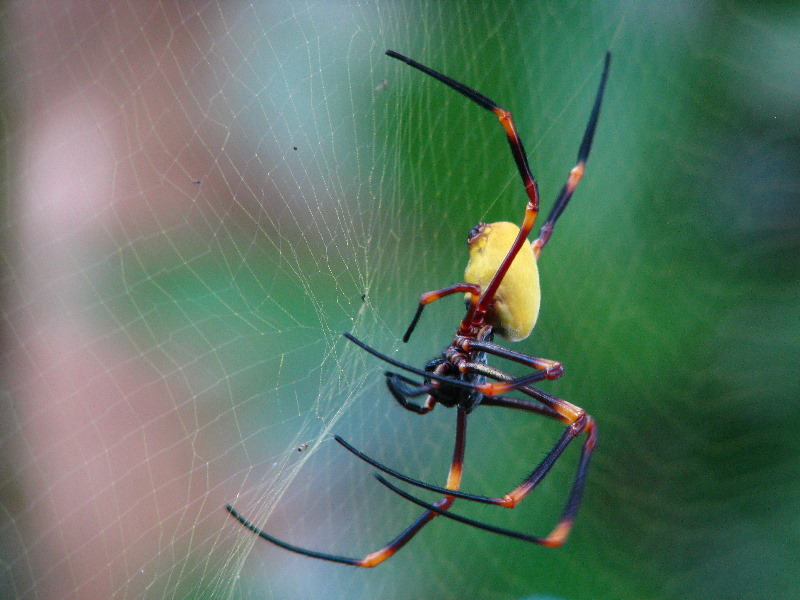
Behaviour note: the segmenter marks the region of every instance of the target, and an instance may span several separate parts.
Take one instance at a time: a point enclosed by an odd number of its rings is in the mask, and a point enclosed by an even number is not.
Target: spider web
[[[0,427],[0,596],[19,598],[724,598],[791,597],[799,542],[797,453],[798,249],[800,14],[788,5],[767,10],[750,4],[505,2],[476,3],[12,2],[2,8],[3,264],[3,376]],[[471,85],[513,112],[548,210],[575,158],[607,48],[614,53],[608,91],[588,172],[541,259],[543,307],[535,333],[515,349],[563,361],[566,375],[545,388],[586,408],[599,422],[600,444],[589,475],[586,500],[568,544],[557,551],[534,547],[437,519],[389,562],[369,571],[303,558],[266,544],[227,517],[225,503],[288,542],[357,558],[384,545],[420,513],[372,479],[373,470],[335,444],[334,433],[402,472],[443,483],[452,451],[455,414],[441,407],[423,418],[400,409],[384,388],[381,363],[341,337],[343,330],[404,361],[420,366],[447,345],[464,307],[453,298],[430,306],[409,345],[399,343],[421,292],[460,281],[466,258],[465,235],[477,221],[520,220],[526,199],[501,129],[491,115],[429,78],[383,55],[391,47]],[[485,407],[471,415],[463,490],[502,494],[524,477],[555,441],[559,428],[540,419]],[[556,521],[574,472],[577,450],[572,448],[540,487],[513,512],[455,503],[457,512],[514,529],[543,534]]]

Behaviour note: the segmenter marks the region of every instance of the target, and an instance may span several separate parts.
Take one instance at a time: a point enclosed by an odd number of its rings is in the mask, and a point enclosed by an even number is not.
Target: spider
[[[431,411],[437,404],[456,408],[456,431],[454,451],[446,484],[442,487],[411,478],[362,453],[337,435],[334,439],[352,454],[383,472],[410,485],[444,494],[432,505],[410,494],[376,473],[376,479],[393,492],[425,509],[421,516],[384,547],[360,559],[314,551],[283,542],[249,522],[229,504],[226,508],[240,523],[264,539],[284,549],[310,557],[360,567],[374,567],[395,554],[435,517],[439,515],[486,531],[549,547],[562,546],[569,533],[580,503],[590,459],[598,439],[595,421],[581,408],[530,385],[536,381],[557,379],[564,371],[560,362],[529,356],[493,343],[495,333],[511,341],[521,341],[530,335],[539,313],[540,295],[537,260],[583,174],[597,124],[610,64],[610,53],[606,53],[602,75],[576,162],[537,237],[531,244],[527,239],[538,213],[539,197],[523,145],[509,113],[485,96],[459,82],[390,49],[385,53],[440,81],[498,117],[506,135],[528,198],[521,226],[506,222],[477,224],[468,234],[469,260],[462,283],[422,294],[415,314],[402,339],[408,342],[427,304],[453,294],[464,294],[467,310],[450,345],[421,369],[397,361],[345,332],[345,337],[382,361],[423,379],[419,382],[393,371],[385,373],[388,390],[403,408],[422,415]],[[465,450],[467,415],[479,405],[501,407],[543,415],[567,426],[549,453],[518,486],[499,498],[459,492]],[[559,521],[547,536],[539,537],[490,525],[449,511],[456,498],[484,504],[513,508],[541,482],[571,441],[585,433],[574,481]],[[533,373],[517,379],[487,363],[489,354],[531,367]],[[531,400],[502,395],[514,389]],[[425,397],[420,404],[411,399]]]

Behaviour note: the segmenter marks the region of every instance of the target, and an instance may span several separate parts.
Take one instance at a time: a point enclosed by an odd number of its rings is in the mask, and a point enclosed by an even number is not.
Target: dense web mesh
[[[1,9],[3,375],[0,400],[0,596],[12,598],[752,598],[792,596],[800,531],[797,453],[798,249],[800,13],[787,6],[764,9],[747,3],[401,2],[8,2]],[[607,49],[615,54],[605,104],[585,178],[541,257],[542,311],[533,336],[513,348],[564,362],[565,377],[542,387],[585,408],[597,419],[601,437],[574,532],[565,548],[550,551],[436,519],[392,560],[371,571],[302,558],[261,541],[226,515],[226,503],[288,542],[357,558],[382,546],[420,513],[372,479],[373,470],[337,446],[333,433],[399,470],[441,485],[452,453],[455,413],[442,407],[423,417],[402,410],[384,388],[382,364],[340,336],[345,330],[401,360],[421,366],[448,344],[464,308],[451,297],[429,307],[409,345],[399,342],[421,292],[462,281],[468,231],[477,221],[521,220],[526,197],[497,119],[435,81],[383,55],[391,47],[479,89],[514,114],[547,210],[574,162]],[[500,495],[518,483],[554,443],[561,429],[545,420],[485,406],[471,414],[463,490]],[[536,492],[512,512],[457,501],[456,511],[505,527],[544,535],[558,518],[574,472],[578,448],[572,448]]]

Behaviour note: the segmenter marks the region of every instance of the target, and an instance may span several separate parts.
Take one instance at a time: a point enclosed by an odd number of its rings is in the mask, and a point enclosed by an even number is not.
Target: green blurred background
[[[200,3],[135,6],[114,2],[66,5],[56,14],[44,2],[8,3],[2,9],[4,208],[2,227],[4,309],[0,596],[24,598],[201,597],[214,598],[800,598],[794,575],[800,554],[798,436],[800,272],[800,8],[794,3],[504,2],[462,3]],[[429,481],[443,481],[452,449],[454,413],[441,408],[422,418],[399,409],[382,384],[383,365],[340,338],[345,330],[410,363],[421,365],[447,344],[463,310],[456,299],[429,307],[411,344],[398,343],[420,293],[460,281],[466,259],[465,235],[477,221],[520,220],[526,198],[497,120],[436,82],[382,54],[392,47],[474,87],[514,113],[547,209],[571,169],[608,48],[614,61],[588,172],[541,258],[542,310],[534,335],[514,349],[564,362],[565,376],[542,387],[584,407],[598,422],[600,438],[574,534],[562,549],[548,550],[436,520],[390,562],[364,571],[298,557],[261,542],[224,515],[228,502],[278,536],[319,550],[361,556],[383,545],[419,512],[376,484],[368,467],[337,447],[334,432],[386,463]],[[557,426],[484,407],[471,417],[464,490],[497,495],[516,485],[557,438]],[[558,516],[573,474],[578,450],[572,449],[539,489],[513,512],[456,504],[458,512],[516,529],[543,534]]]

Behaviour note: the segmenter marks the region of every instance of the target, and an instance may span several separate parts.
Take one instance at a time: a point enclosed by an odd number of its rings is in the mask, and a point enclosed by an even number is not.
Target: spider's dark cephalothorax
[[[527,240],[539,210],[538,190],[510,113],[473,89],[392,50],[385,53],[442,82],[481,107],[496,114],[503,128],[528,198],[521,226],[509,222],[479,223],[468,234],[470,256],[463,283],[422,294],[416,312],[402,340],[407,342],[419,321],[425,306],[446,296],[459,293],[464,295],[468,308],[450,346],[421,369],[397,361],[345,332],[345,337],[379,359],[421,379],[417,381],[400,373],[386,372],[387,389],[403,408],[423,415],[438,405],[457,408],[456,440],[449,474],[445,486],[432,485],[396,471],[364,454],[336,435],[336,441],[357,457],[394,478],[414,486],[444,495],[432,505],[414,496],[377,474],[378,481],[400,496],[426,509],[421,516],[384,547],[359,559],[305,549],[277,539],[243,518],[230,504],[226,510],[244,526],[275,545],[306,556],[361,567],[373,567],[392,556],[434,518],[440,515],[476,528],[549,547],[560,546],[568,536],[581,499],[589,462],[598,438],[595,422],[583,409],[532,386],[534,382],[559,378],[563,371],[561,363],[516,352],[492,342],[495,334],[514,342],[528,338],[538,316],[540,297],[537,259],[550,237],[554,226],[569,201],[584,172],[598,119],[610,63],[610,53],[606,54],[602,76],[577,159],[536,240]],[[567,426],[549,453],[518,486],[499,498],[459,492],[465,451],[467,415],[480,405],[500,407],[543,415]],[[485,524],[448,511],[456,499],[512,508],[539,484],[573,439],[585,434],[575,477],[560,520],[545,538]],[[489,355],[516,362],[533,369],[529,375],[516,378],[488,364]],[[529,398],[521,398],[504,395],[515,390]]]

